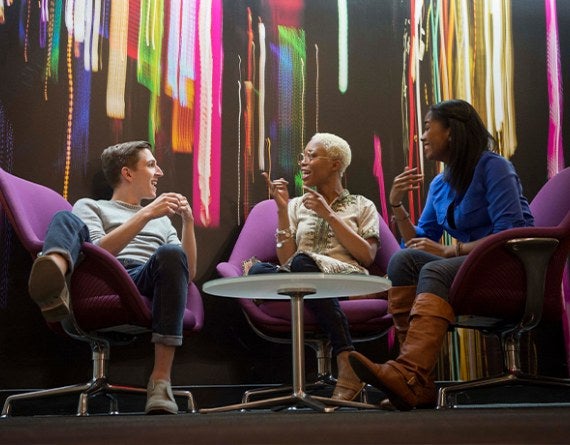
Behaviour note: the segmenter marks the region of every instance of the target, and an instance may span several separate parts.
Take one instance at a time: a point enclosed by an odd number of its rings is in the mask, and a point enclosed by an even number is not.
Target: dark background
[[[403,64],[403,41],[409,1],[349,0],[349,90],[342,95],[337,88],[337,2],[326,0],[307,0],[301,17],[306,36],[307,59],[306,136],[315,132],[314,67],[314,43],[319,45],[320,75],[320,117],[318,130],[339,134],[352,144],[353,160],[345,179],[350,192],[367,195],[379,206],[380,194],[373,172],[372,135],[381,136],[386,190],[406,162],[402,136],[401,88]],[[0,165],[17,175],[61,191],[66,138],[67,104],[65,72],[65,31],[62,35],[62,51],[59,83],[49,85],[48,100],[43,97],[44,50],[37,45],[37,8],[33,10],[28,62],[24,61],[22,45],[18,38],[19,1],[6,9],[6,23],[0,26],[0,116],[5,119],[0,130]],[[90,352],[86,346],[50,332],[27,294],[26,283],[31,261],[4,223],[1,249],[4,266],[0,300],[0,388],[43,387],[82,382],[89,373]],[[177,355],[172,381],[178,385],[280,382],[290,377],[289,346],[270,344],[251,333],[235,301],[204,295],[206,323],[202,332],[187,340]],[[529,201],[547,179],[548,104],[546,74],[545,17],[543,1],[516,0],[512,2],[517,148],[512,160],[519,174]],[[240,79],[238,56],[245,57],[246,7],[251,7],[253,17],[263,16],[269,30],[280,18],[267,16],[268,1],[224,0],[224,45],[221,213],[220,227],[198,228],[198,284],[216,277],[215,264],[226,259],[240,227],[235,210],[244,203],[237,202],[236,190],[240,180],[236,166],[238,106],[235,82]],[[71,203],[83,196],[102,196],[106,191],[99,175],[100,150],[118,140],[147,139],[149,92],[136,83],[135,61],[129,60],[127,93],[128,111],[120,131],[105,114],[106,70],[92,75],[88,146],[74,153],[69,193]],[[111,379],[144,385],[152,365],[150,346],[145,338],[136,344],[112,350]],[[156,156],[165,174],[158,191],[174,190],[192,196],[192,155],[171,153],[167,136],[157,137]],[[544,327],[544,368],[555,375],[566,371],[560,326]],[[570,9],[567,1],[558,1],[558,13],[563,85],[570,85]],[[357,347],[380,361],[388,356],[385,339]],[[252,183],[252,204],[267,197],[260,177]],[[308,354],[308,372],[314,371],[314,360]],[[268,98],[276,92],[268,79]],[[564,124],[570,111],[565,100]],[[565,123],[564,141],[570,137]],[[162,104],[168,119],[168,102]],[[569,159],[570,151],[565,146],[565,159]],[[433,172],[433,166],[427,166],[426,172]]]

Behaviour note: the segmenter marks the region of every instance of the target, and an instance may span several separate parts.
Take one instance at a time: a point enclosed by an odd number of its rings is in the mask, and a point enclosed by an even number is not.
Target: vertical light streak
[[[300,29],[278,26],[279,37],[278,94],[278,118],[279,130],[278,143],[280,147],[278,157],[280,166],[289,171],[293,171],[296,167],[296,155],[302,151],[305,141],[303,140],[304,124],[302,120],[304,115],[304,87],[305,83],[304,62],[306,58],[305,31]]]
[[[68,87],[68,108],[67,129],[66,146],[63,189],[62,194],[66,200],[68,197],[71,162],[72,139],[73,121],[74,90],[73,87],[73,33],[68,31],[66,59],[67,63]]]
[[[242,84],[241,79],[237,81],[238,87],[238,103],[237,126],[237,185],[236,190],[237,194],[236,199],[236,222],[238,226],[241,224],[241,208],[240,204],[241,196],[241,119],[242,109],[241,86]],[[239,60],[240,70],[241,72],[241,59],[238,55]]]
[[[339,91],[344,94],[347,90],[348,86],[348,11],[347,0],[338,0],[338,48],[339,56],[338,54],[339,64],[338,71],[339,79]]]
[[[181,0],[171,0],[169,12],[169,28],[167,32],[167,50],[166,73],[166,94],[170,96],[174,99],[178,99],[179,95],[179,82],[178,68],[180,64],[180,48],[178,40],[181,33],[181,19],[180,15],[181,11]]]
[[[210,222],[209,204],[211,168],[210,163],[212,128],[212,114],[210,110],[213,94],[211,81],[213,73],[212,58],[212,48],[210,36],[211,28],[211,22],[210,9],[207,1],[201,0],[198,7],[198,41],[200,64],[199,115],[198,126],[198,144],[195,163],[196,167],[195,176],[198,180],[196,180],[194,205],[198,204],[198,222],[203,226],[208,226]]]
[[[167,59],[166,63],[167,67],[166,94],[173,98],[172,122],[171,129],[172,151],[180,153],[192,153],[194,141],[194,131],[193,127],[194,117],[194,54],[196,11],[196,4],[192,2],[184,2],[176,0],[171,3],[169,21]]]
[[[24,36],[24,60],[27,64],[28,61],[29,43],[29,34],[30,30],[31,14],[32,2],[33,1],[29,0],[25,3],[26,9],[26,18]]]
[[[258,147],[259,169],[263,171],[265,168],[265,155],[264,151],[265,137],[265,85],[266,45],[265,41],[266,37],[264,25],[260,18],[258,26],[259,46],[260,53],[259,60],[259,75],[258,98],[258,112],[259,120]]]
[[[383,171],[382,150],[381,142],[380,137],[376,134],[373,135],[374,158],[373,173],[377,180],[379,190],[380,202],[380,209],[382,217],[386,223],[386,224],[390,225],[389,216],[389,212],[387,207],[384,175]]]
[[[260,18],[258,25],[259,51],[259,74],[258,97],[258,165],[260,172],[265,170],[265,155],[264,151],[265,137],[265,72],[266,58],[265,27]]]
[[[491,131],[493,127],[493,107],[492,84],[493,86],[492,77],[493,73],[492,66],[492,45],[491,41],[492,31],[490,8],[491,8],[490,3],[494,0],[484,0],[485,46],[487,49],[485,60],[485,84],[486,82],[485,95],[486,127]]]
[[[101,20],[101,0],[92,0],[93,2],[91,36],[91,70],[94,72],[98,72],[100,68],[99,43]]]
[[[468,12],[467,0],[459,0],[455,2],[456,14],[455,30],[457,43],[456,51],[460,55],[457,57],[456,78],[456,97],[460,98],[472,103],[472,89],[471,80],[472,68],[471,64],[470,31],[471,27]]]
[[[84,16],[82,22],[84,25],[84,33],[83,37],[84,43],[83,50],[84,48],[84,70],[89,71],[92,69],[91,64],[91,58],[93,30],[93,20],[92,1],[84,1],[76,3],[83,3],[83,12]]]
[[[248,216],[250,204],[250,184],[254,179],[254,162],[253,158],[254,142],[254,114],[255,108],[253,99],[254,71],[254,43],[253,22],[251,9],[247,7],[247,41],[246,70],[244,82],[244,110],[243,114],[244,128],[243,161],[243,185],[243,201],[244,217]]]
[[[563,100],[563,90],[560,57],[560,51],[556,0],[545,0],[546,16],[546,35],[547,57],[547,73],[549,108],[549,120],[547,154],[547,166],[548,178],[550,178],[564,168],[562,132]]]
[[[510,0],[503,0],[503,6],[504,10],[503,15],[504,30],[503,31],[504,35],[502,51],[503,55],[503,71],[504,73],[502,86],[504,97],[504,106],[502,115],[503,149],[503,154],[509,158],[513,155],[517,147],[516,126],[516,114],[514,94],[514,63],[511,14],[510,5]]]
[[[148,133],[148,139],[154,147],[154,144],[156,135],[160,126],[160,118],[159,101],[161,82],[161,61],[162,53],[163,21],[164,5],[163,0],[143,0],[141,3],[141,21],[139,31],[137,68],[137,81],[150,90]]]
[[[40,27],[39,32],[39,43],[41,48],[45,48],[47,43],[47,31],[49,24],[49,9],[48,0],[40,0],[40,19],[39,23]],[[2,6],[3,2],[4,1],[0,0],[0,9]]]
[[[503,34],[502,30],[503,22],[501,3],[496,1],[491,1],[491,8],[492,44],[493,53],[492,58],[493,68],[493,93],[494,115],[493,127],[489,130],[496,133],[501,129],[504,118],[504,101],[502,79],[504,75],[503,69],[497,69],[497,67],[504,67],[502,60],[503,54],[502,50],[503,44]]]
[[[195,74],[194,70],[195,50],[196,26],[196,3],[185,1],[182,5],[181,41],[180,46],[179,89],[180,102],[183,107],[193,107],[194,99],[194,84]]]
[[[219,225],[221,145],[221,96],[223,61],[222,32],[222,17],[223,13],[221,0],[200,1],[198,5],[198,64],[199,68],[197,75],[198,81],[196,110],[198,114],[196,125],[197,129],[195,133],[197,144],[194,159],[194,182],[193,186],[194,206],[197,211],[197,224],[204,226],[215,226]]]
[[[49,14],[48,21],[46,63],[44,82],[44,100],[48,101],[48,82],[51,80],[57,84],[59,79],[59,64],[60,54],[59,47],[61,31],[62,2],[50,2],[48,13]]]
[[[315,44],[315,69],[316,73],[315,80],[315,132],[318,133],[319,131],[320,99],[319,93],[320,77],[320,73],[319,68],[320,70],[319,55],[319,48],[317,44]]]
[[[116,119],[125,119],[125,94],[127,63],[127,40],[129,25],[129,0],[114,0],[111,6],[109,42],[109,57],[107,75],[106,104],[106,112],[108,117]]]

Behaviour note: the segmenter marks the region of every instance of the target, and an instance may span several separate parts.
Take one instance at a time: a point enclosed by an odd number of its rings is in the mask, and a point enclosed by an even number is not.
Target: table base
[[[292,374],[293,381],[291,394],[287,396],[276,397],[211,408],[200,409],[199,413],[210,413],[260,408],[296,406],[301,405],[322,412],[333,412],[338,407],[350,407],[362,409],[379,409],[378,405],[373,405],[366,403],[333,399],[329,397],[315,396],[310,395],[305,392],[304,336],[303,311],[303,297],[315,291],[311,289],[281,289],[280,293],[290,296],[291,302],[292,349]]]

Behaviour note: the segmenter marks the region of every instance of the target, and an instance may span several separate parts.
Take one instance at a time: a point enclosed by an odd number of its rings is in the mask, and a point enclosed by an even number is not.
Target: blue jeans
[[[355,349],[353,345],[346,316],[341,309],[338,298],[314,299],[307,298],[303,300],[306,307],[313,312],[321,329],[326,333],[331,343],[333,356],[344,351],[351,351]],[[293,259],[290,266],[290,272],[321,272],[317,265],[312,258],[304,254],[297,254]],[[284,272],[277,265],[267,262],[260,262],[253,265],[249,271],[249,275],[267,273]]]
[[[421,250],[411,249],[402,249],[394,254],[389,261],[387,272],[393,286],[404,286],[417,285],[416,293],[429,293],[437,295],[447,301],[449,296],[449,291],[459,268],[466,258],[465,256],[446,258],[431,254]]]
[[[179,245],[163,245],[144,263],[123,259],[119,260],[127,270],[141,294],[149,297],[152,301],[152,342],[168,345],[177,346],[182,345],[182,326],[187,297],[189,279],[187,258],[185,253]],[[80,218],[68,211],[62,211],[55,214],[48,229],[41,254],[58,253],[66,257],[70,266],[69,275],[73,272],[74,268],[82,259],[81,245],[90,241],[88,228]]]

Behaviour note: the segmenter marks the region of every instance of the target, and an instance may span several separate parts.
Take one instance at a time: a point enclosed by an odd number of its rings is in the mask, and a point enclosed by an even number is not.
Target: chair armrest
[[[144,314],[146,319],[149,307],[147,302],[145,302],[137,288],[125,269],[115,256],[99,246],[89,243],[84,243],[82,250],[85,256],[85,260],[80,264],[72,276],[75,276],[77,272],[85,273],[98,276],[118,295],[124,305],[131,308],[134,312],[140,315]]]
[[[506,247],[517,256],[524,266],[526,277],[526,293],[525,312],[519,324],[519,330],[528,330],[533,328],[541,321],[544,302],[544,294],[547,270],[549,262],[559,242],[556,238],[515,238],[506,242]]]
[[[238,277],[243,275],[243,272],[241,268],[229,262],[221,262],[215,267],[220,276],[225,278],[234,277]]]

